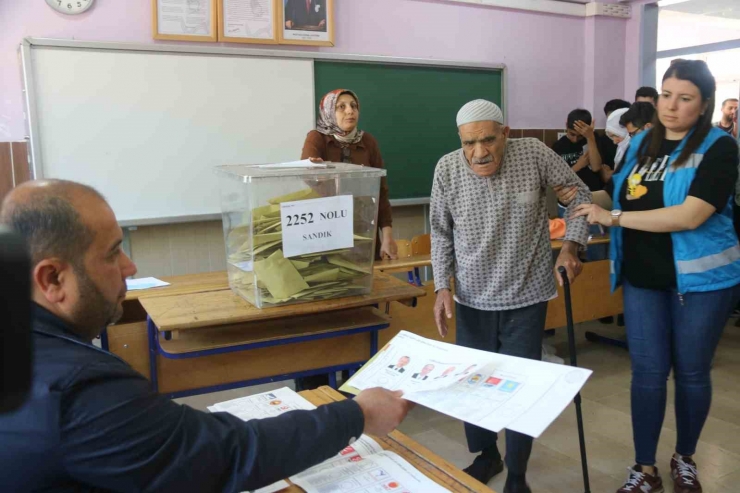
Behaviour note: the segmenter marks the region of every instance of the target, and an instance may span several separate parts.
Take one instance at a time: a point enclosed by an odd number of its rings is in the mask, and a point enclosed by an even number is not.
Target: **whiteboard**
[[[314,126],[314,98],[313,61],[309,59],[208,54],[33,46],[29,62],[33,77],[25,79],[35,107],[34,136],[38,151],[34,161],[36,177],[69,179],[93,186],[107,198],[120,222],[125,225],[152,224],[203,218],[221,213],[218,179],[212,168],[217,165],[279,162],[299,159],[305,136]]]

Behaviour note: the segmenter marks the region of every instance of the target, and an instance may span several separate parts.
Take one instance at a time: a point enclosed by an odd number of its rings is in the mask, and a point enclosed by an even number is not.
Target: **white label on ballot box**
[[[338,196],[281,203],[281,212],[283,253],[286,258],[301,255],[354,247],[353,218],[353,198],[350,194]]]

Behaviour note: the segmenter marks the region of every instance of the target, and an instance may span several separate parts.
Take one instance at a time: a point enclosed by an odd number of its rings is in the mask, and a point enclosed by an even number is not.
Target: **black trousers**
[[[472,308],[456,303],[457,345],[507,355],[537,360],[541,360],[542,343],[547,309],[547,301],[526,307],[505,311],[485,311]],[[533,438],[517,432],[506,430],[506,465],[510,473],[520,475],[525,474],[533,443]],[[466,423],[465,432],[470,452],[477,453],[491,447],[496,447],[497,433]]]

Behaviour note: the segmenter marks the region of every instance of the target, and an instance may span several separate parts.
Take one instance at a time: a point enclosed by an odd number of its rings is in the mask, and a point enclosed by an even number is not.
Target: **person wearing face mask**
[[[342,162],[381,168],[384,166],[377,140],[370,134],[359,129],[360,106],[358,97],[354,92],[344,89],[337,89],[325,95],[320,102],[316,128],[308,133],[303,147],[301,159],[311,159],[317,162],[321,161]],[[392,235],[392,219],[387,180],[383,176],[381,183],[378,208],[379,248],[376,253],[376,259],[397,259],[397,246]]]
[[[436,166],[431,196],[430,215],[432,246],[432,264],[435,275],[436,302],[434,308],[435,321],[442,338],[448,334],[447,320],[456,314],[457,345],[537,360],[541,359],[541,349],[548,301],[556,295],[545,193],[547,188],[559,185],[576,186],[579,190],[568,211],[573,213],[577,204],[591,203],[589,189],[563,159],[536,138],[509,139],[509,129],[498,106],[486,100],[475,100],[463,106],[456,117],[462,148],[441,158]],[[504,468],[496,443],[497,434],[466,423],[465,428],[470,452],[481,453],[465,471],[484,484]],[[526,493],[531,491],[526,483],[525,474],[533,438],[507,430],[506,443],[508,475],[504,493]],[[578,252],[587,243],[588,231],[585,219],[568,219],[564,245],[554,267],[565,267],[570,281],[574,281],[581,269]],[[450,279],[455,276],[455,302],[450,289]]]
[[[701,493],[697,464],[692,459],[711,405],[711,365],[717,345],[733,308],[740,297],[740,244],[734,230],[731,199],[738,176],[738,146],[731,136],[712,125],[716,82],[704,61],[682,60],[672,64],[663,78],[654,127],[634,137],[622,165],[613,177],[613,211],[591,204],[577,205],[573,218],[586,217],[589,223],[611,226],[612,289],[623,286],[626,328],[632,368],[631,396],[633,437],[636,456],[627,481],[617,492],[663,492],[664,487],[656,466],[656,453],[666,408],[667,379],[672,368],[674,373],[677,441],[670,467],[676,493]]]

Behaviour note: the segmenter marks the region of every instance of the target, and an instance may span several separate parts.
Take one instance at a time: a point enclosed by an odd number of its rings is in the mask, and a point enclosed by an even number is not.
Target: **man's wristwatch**
[[[611,211],[611,225],[612,227],[616,227],[620,226],[620,219],[622,215],[622,210],[616,209]]]

